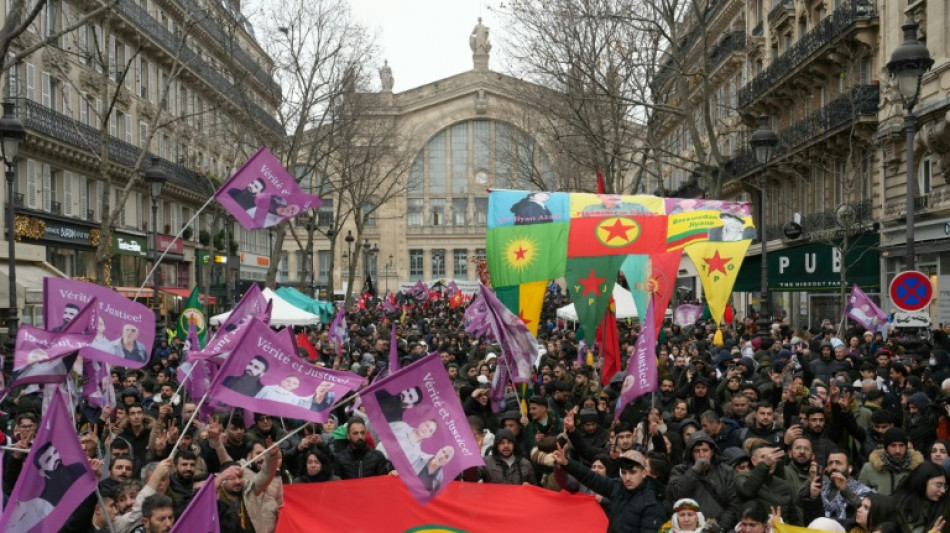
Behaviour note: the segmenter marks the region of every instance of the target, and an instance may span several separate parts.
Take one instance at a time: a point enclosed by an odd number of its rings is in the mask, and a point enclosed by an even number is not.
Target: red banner
[[[607,531],[607,518],[592,496],[555,492],[530,486],[453,482],[444,492],[424,506],[418,504],[400,480],[389,475],[356,480],[292,485],[284,487],[284,499],[275,533],[334,533],[342,531],[350,533],[435,533],[496,533],[501,526],[507,531]],[[367,495],[373,495],[373,512],[324,512],[314,515],[315,509],[351,509],[353,502],[366,501]]]

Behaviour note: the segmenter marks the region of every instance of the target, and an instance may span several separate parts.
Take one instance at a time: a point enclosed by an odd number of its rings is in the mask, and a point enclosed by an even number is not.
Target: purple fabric
[[[367,381],[351,372],[342,372],[315,366],[299,357],[294,344],[292,333],[276,333],[257,319],[252,318],[210,386],[209,397],[211,401],[218,401],[226,405],[243,408],[247,411],[281,417],[303,419],[318,423],[325,423],[334,403]]]
[[[360,393],[366,414],[400,477],[417,501],[424,505],[447,487],[451,481],[465,469],[485,465],[457,395],[438,354],[433,353],[368,387]],[[400,395],[404,392],[415,399],[410,408]],[[416,431],[434,427],[434,431],[420,433]]]
[[[696,323],[702,316],[703,306],[692,304],[682,304],[675,309],[673,318],[674,323],[681,326],[690,326]]]
[[[23,465],[22,470],[12,491],[8,504],[0,518],[0,531],[7,533],[42,533],[58,531],[81,503],[95,488],[96,482],[73,426],[71,414],[60,394],[54,394],[49,408],[45,413]]]
[[[220,533],[220,525],[217,504],[217,497],[215,487],[215,476],[212,475],[195,495],[188,506],[176,521],[169,533]]]
[[[195,351],[189,349],[184,355],[183,363],[178,368],[176,376],[179,381],[192,398],[197,399],[203,397],[207,392],[214,374],[217,370],[218,366],[213,359],[199,359],[191,357],[191,353]],[[200,346],[194,322],[191,321],[187,338],[189,346]]]
[[[449,282],[446,288],[446,298],[452,298],[456,294],[460,292],[460,290],[454,280]]]
[[[470,304],[463,315],[463,326],[467,332],[475,338],[488,337],[488,341],[494,341],[492,329],[488,321],[488,306],[487,301],[483,298],[476,298]]]
[[[586,365],[586,359],[587,351],[586,340],[580,340],[578,344],[577,353],[577,363],[581,366]]]
[[[512,381],[519,383],[526,383],[531,381],[533,376],[533,366],[539,354],[537,341],[524,324],[522,320],[501,303],[490,289],[480,283],[480,294],[487,308],[487,318],[493,333],[494,341],[499,344],[503,359],[507,361]]]
[[[656,356],[656,343],[657,335],[655,317],[654,298],[650,296],[646,315],[641,321],[641,329],[635,347],[634,352],[628,363],[617,407],[614,412],[614,420],[618,418],[626,405],[641,395],[654,391],[658,388],[658,374]]]
[[[193,360],[215,358],[223,361],[243,331],[244,326],[253,318],[257,318],[269,325],[270,308],[272,304],[263,295],[260,288],[257,284],[252,284],[240,301],[203,349],[195,349],[193,343],[188,357]]]
[[[80,355],[84,358],[89,358],[128,368],[140,368],[146,365],[150,357],[155,337],[155,315],[148,307],[125,297],[112,289],[91,283],[63,278],[46,277],[44,281],[44,318],[47,329],[57,331],[64,327],[64,318],[69,312],[68,304],[83,306],[92,299],[96,298],[98,319],[95,340],[87,347],[82,349]]]
[[[384,313],[389,314],[396,313],[398,310],[398,306],[394,303],[389,300],[389,294],[387,297],[382,299],[381,305]]]
[[[888,330],[888,315],[882,310],[855,284],[852,289],[846,308],[846,314],[867,330],[874,332],[881,332],[886,341]]]
[[[111,377],[111,366],[107,363],[87,359],[83,359],[83,374],[82,395],[85,400],[90,404],[100,408],[107,407],[114,408],[116,403],[116,397],[113,383]]]
[[[52,383],[64,381],[68,372],[67,366],[59,359],[76,352],[91,344],[96,337],[93,329],[98,321],[96,299],[92,298],[60,332],[47,331],[27,324],[21,325],[17,332],[14,360],[14,372],[12,382],[18,386],[33,383]]]
[[[332,342],[336,344],[337,354],[340,355],[342,351],[343,345],[347,342],[349,337],[345,315],[345,309],[342,305],[337,315],[332,322],[329,330],[328,339]]]
[[[399,370],[399,355],[397,346],[396,329],[394,321],[391,325],[391,334],[389,354],[389,373],[393,374]]]
[[[427,286],[420,280],[413,286],[408,290],[410,297],[418,303],[422,303],[428,301],[429,297],[429,290]]]
[[[249,230],[261,229],[273,226],[295,217],[307,210],[321,206],[321,201],[317,196],[305,193],[300,188],[295,179],[265,147],[261,147],[215,194],[215,199],[231,213],[240,224]]]
[[[503,406],[503,402],[507,386],[510,382],[510,376],[508,359],[506,358],[496,365],[495,372],[493,376],[489,396],[492,409],[496,413],[501,412]]]

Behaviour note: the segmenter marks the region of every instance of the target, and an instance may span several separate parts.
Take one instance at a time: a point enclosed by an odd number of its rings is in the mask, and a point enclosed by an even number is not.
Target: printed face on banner
[[[366,394],[361,395],[375,429],[386,447],[388,455],[407,486],[418,500],[425,502],[436,494],[463,470],[483,463],[466,418],[438,355],[433,354],[392,376]],[[375,420],[377,413],[381,413],[385,421]]]
[[[498,226],[543,224],[553,222],[567,222],[569,215],[569,195],[565,193],[552,193],[541,191],[494,191],[495,202],[489,205],[488,227],[493,228]]]
[[[94,298],[96,299],[98,319],[95,338],[90,345],[82,349],[82,356],[107,362],[114,365],[135,368],[142,368],[149,359],[155,336],[155,318],[153,312],[144,305],[128,299],[109,288],[90,283],[70,279],[49,277],[44,279],[44,292],[45,300],[44,319],[48,329],[55,332],[62,331],[78,313],[79,309]]]
[[[225,404],[244,408],[254,412],[305,419],[317,422],[325,422],[335,401],[366,381],[352,373],[335,371],[315,366],[299,358],[290,336],[286,332],[276,333],[256,319],[251,321],[229,356],[228,364],[220,370],[211,395]]]
[[[571,218],[603,217],[618,217],[634,215],[664,215],[664,204],[662,198],[646,195],[591,194],[587,193],[575,193],[570,195],[570,212]]]
[[[756,230],[753,225],[750,208],[748,202],[728,202],[690,198],[678,199],[666,199],[666,209],[669,216],[668,225],[668,246],[670,250],[681,248],[690,243],[699,240],[730,242],[755,238]]]
[[[245,228],[252,229],[267,228],[281,223],[321,204],[319,198],[310,194],[303,193],[292,176],[267,149],[262,147],[222,188],[216,195],[219,202],[228,209]]]

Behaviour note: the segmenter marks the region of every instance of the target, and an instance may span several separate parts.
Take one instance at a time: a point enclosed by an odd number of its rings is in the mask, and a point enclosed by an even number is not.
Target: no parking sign
[[[913,312],[923,310],[931,303],[933,296],[933,286],[928,276],[918,271],[905,271],[896,275],[889,287],[890,300],[896,307],[904,311]]]

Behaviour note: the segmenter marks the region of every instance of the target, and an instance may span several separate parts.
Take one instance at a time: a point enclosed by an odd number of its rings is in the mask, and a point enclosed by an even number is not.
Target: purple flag
[[[854,285],[845,310],[846,314],[867,330],[874,332],[881,332],[886,341],[888,331],[888,318],[886,313],[882,310],[859,288],[857,284]]]
[[[391,294],[387,293],[386,297],[381,300],[381,304],[383,312],[387,314],[391,314],[398,311],[398,307],[395,302],[395,298]]]
[[[46,277],[44,281],[44,320],[49,331],[58,332],[64,329],[82,306],[95,297],[97,306],[97,321],[95,329],[95,338],[89,346],[82,349],[80,355],[84,358],[88,358],[127,368],[141,368],[148,362],[155,337],[155,315],[147,306],[124,297],[110,288],[90,283],[64,278]]]
[[[533,376],[533,366],[538,357],[538,343],[519,317],[506,308],[497,298],[492,291],[480,282],[479,287],[481,309],[475,313],[480,316],[483,312],[491,331],[490,338],[498,343],[512,380],[517,383],[526,383],[531,381]],[[466,315],[465,319],[466,329],[472,321]],[[472,331],[468,330],[470,334],[475,335]],[[472,328],[478,330],[482,328]]]
[[[215,199],[231,213],[240,224],[249,230],[268,228],[295,217],[309,209],[319,207],[322,201],[316,196],[302,192],[294,177],[282,166],[274,155],[265,147],[261,147],[215,194]]]
[[[654,391],[658,388],[658,374],[656,356],[656,323],[654,315],[654,299],[651,295],[648,303],[646,315],[641,321],[641,329],[635,346],[634,353],[628,361],[620,396],[614,414],[614,420],[618,418],[626,405],[641,395]]]
[[[417,501],[424,505],[449,485],[450,481],[467,468],[485,465],[456,393],[438,354],[433,353],[364,389],[360,394],[368,417],[397,472]]]
[[[7,533],[41,533],[58,531],[80,504],[95,488],[96,482],[71,421],[71,414],[60,394],[55,394],[42,420],[35,439],[23,464],[23,468],[12,491],[8,505],[0,518],[0,531]]]
[[[337,315],[332,322],[330,328],[328,336],[329,340],[336,344],[337,351],[337,355],[341,354],[343,345],[347,342],[349,338],[345,314],[345,309],[342,305]]]
[[[75,358],[71,358],[68,365],[61,359],[70,354],[74,354],[90,344],[97,335],[92,331],[98,321],[96,299],[93,298],[80,310],[71,316],[69,322],[58,332],[47,331],[24,323],[18,330],[15,350],[13,382],[18,386],[31,383],[52,383],[64,381]]]
[[[244,326],[254,317],[269,325],[271,304],[263,295],[260,288],[257,284],[252,284],[246,292],[238,304],[231,312],[203,349],[197,344],[191,344],[189,355],[191,360],[206,359],[213,357],[224,360],[241,334]]]
[[[116,397],[113,383],[111,377],[111,369],[110,364],[89,359],[83,359],[83,371],[82,394],[84,399],[90,404],[100,408],[107,407],[114,408],[116,403]]]
[[[391,322],[391,334],[389,354],[389,373],[392,374],[396,373],[399,369],[399,355],[397,346],[396,329],[395,322]]]
[[[696,323],[702,316],[703,306],[692,304],[682,304],[676,308],[673,317],[674,318],[673,322],[678,325],[683,326],[690,326]]]
[[[342,372],[315,366],[298,357],[292,334],[276,333],[257,319],[252,318],[210,386],[209,398],[234,407],[241,407],[248,411],[280,417],[304,419],[318,423],[326,422],[331,408],[336,401],[367,381],[351,372]]]
[[[184,361],[178,368],[176,376],[192,399],[202,398],[208,391],[215,372],[219,366],[211,359],[198,359],[190,357],[191,347],[200,347],[196,327],[193,320],[190,324],[187,339],[185,344],[188,348]]]
[[[215,476],[211,475],[191,501],[188,506],[176,521],[169,533],[220,533],[220,527],[215,486]]]
[[[429,291],[427,286],[420,279],[414,286],[410,287],[408,291],[411,298],[415,300],[418,303],[423,303],[429,300]]]
[[[492,379],[489,396],[492,409],[496,413],[501,411],[503,402],[507,387],[510,382],[509,361],[508,357],[503,357],[502,361],[497,364]]]
[[[586,365],[586,361],[587,349],[586,340],[579,340],[577,351],[577,363],[581,366]]]
[[[446,298],[452,298],[456,294],[460,292],[460,290],[454,280],[453,280],[448,283],[446,290]]]

